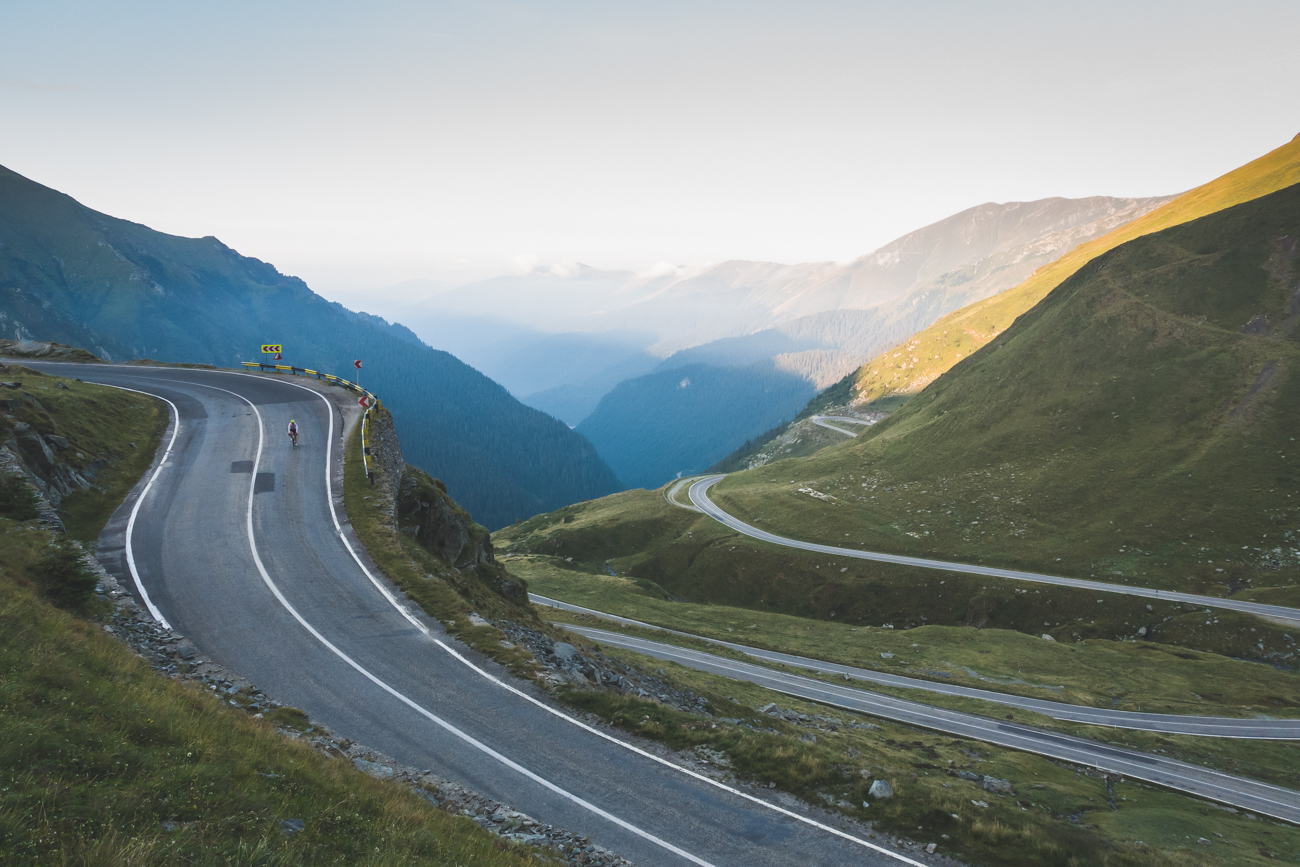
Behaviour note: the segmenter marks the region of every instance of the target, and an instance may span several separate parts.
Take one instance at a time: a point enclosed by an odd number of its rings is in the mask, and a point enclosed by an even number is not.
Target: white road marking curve
[[[128,568],[136,587],[150,614],[165,628],[171,630],[171,626],[151,599],[140,576],[134,557],[132,542],[134,527],[142,504],[165,465],[177,438],[180,428],[179,412],[174,403],[164,397],[117,385],[108,385],[108,387],[156,398],[165,401],[173,413],[174,423],[172,435],[161,460],[132,508],[125,533],[125,549]]]
[[[1227,610],[1235,610],[1300,625],[1300,609],[1290,607],[1141,587],[954,562],[854,549],[797,540],[758,529],[731,515],[710,499],[708,490],[725,478],[725,473],[701,478],[689,487],[688,496],[692,503],[718,522],[744,535],[784,547],[857,559],[906,565],[957,573],[999,578],[1159,600]]]
[[[806,700],[811,698],[799,689],[821,693],[823,697],[811,699],[857,712],[863,712],[860,708],[846,702],[858,699],[851,688],[841,688],[816,681],[804,682],[796,675],[716,657],[708,662],[726,676],[727,671],[736,672],[736,679],[756,682],[755,678],[768,680],[767,688]],[[913,720],[900,720],[906,724],[917,724],[943,731],[949,731],[944,726],[950,718],[961,712],[949,712],[879,694],[872,694],[872,698],[883,704],[892,704],[925,721],[918,723]],[[1110,759],[1110,770],[1160,785],[1171,786],[1169,778],[1189,783],[1197,782],[1172,770],[1163,769],[1168,778],[1158,779],[1133,761],[1122,757]],[[1216,790],[1243,798],[1256,798],[1276,807],[1293,809],[1291,804],[1271,799],[1257,793],[1245,792],[1220,783],[1208,783]],[[654,648],[659,657],[685,665],[694,659],[689,650],[675,648],[670,644]],[[623,646],[637,651],[635,639],[610,633],[606,643]],[[1275,791],[1292,793],[1286,788],[1265,783],[1255,783],[1260,787]],[[1287,821],[1295,821],[1287,816],[1271,813],[1274,817]],[[1074,748],[1081,750],[1090,748],[1091,744],[1081,743]],[[1021,746],[1011,748],[1034,752],[1033,747]],[[1076,760],[1066,756],[1052,756],[1069,761]],[[1193,793],[1215,800],[1212,795]],[[646,646],[655,643],[640,639]],[[1062,740],[1075,740],[1062,734]],[[924,713],[916,707],[935,712]],[[1032,735],[1038,733],[1026,726]]]
[[[236,396],[251,406],[258,420],[258,448],[255,456],[246,512],[246,530],[252,556],[262,580],[284,609],[305,629],[325,647],[368,680],[410,708],[469,745],[547,789],[604,819],[701,867],[715,867],[712,864],[604,810],[542,777],[495,750],[423,707],[376,676],[328,640],[294,608],[270,576],[260,557],[254,533],[253,512],[257,473],[264,446],[264,426],[260,410],[252,401],[235,392],[204,384],[204,386]],[[398,604],[390,593],[382,588],[386,599],[412,621],[411,613]],[[327,446],[327,491],[330,495],[330,505],[333,512],[332,489],[329,485],[328,471],[331,449]],[[326,400],[330,413],[329,438],[332,446],[333,408]],[[360,566],[360,561],[349,543],[348,548]],[[439,645],[456,655],[451,649],[439,641]],[[320,395],[312,389],[304,390]],[[429,631],[421,626],[426,635]]]
[[[334,507],[331,470],[332,458],[333,406],[322,393],[292,382],[285,383],[319,396],[327,405],[330,414],[329,443],[327,447],[326,474],[327,495],[336,530],[359,567],[394,607],[446,652],[484,678],[547,712],[600,738],[689,777],[798,821],[914,867],[926,867],[919,862],[817,821],[768,802],[650,753],[610,735],[556,709],[485,671],[436,637],[397,600],[367,568],[344,535]],[[272,586],[277,596],[291,613],[327,646],[376,683],[449,730],[481,749],[531,777],[535,776],[419,707],[375,678],[336,649],[302,620]],[[611,816],[613,821],[697,863],[706,863]],[[609,817],[597,808],[567,793],[562,793],[603,816]],[[252,539],[251,511],[252,501],[250,492],[249,517],[250,544]],[[270,583],[263,570],[264,580]],[[235,375],[253,375],[231,372]],[[259,460],[261,451],[259,439]]]
[[[870,426],[874,422],[861,421],[844,417],[814,415],[810,419],[814,424],[840,433],[855,438],[859,435],[854,432],[838,427],[829,423],[829,421],[839,421],[848,423],[859,424]]]

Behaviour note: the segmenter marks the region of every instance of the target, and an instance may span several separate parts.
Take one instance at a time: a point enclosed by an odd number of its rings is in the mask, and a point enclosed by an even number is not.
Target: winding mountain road
[[[703,641],[733,650],[763,661],[886,686],[927,691],[950,696],[980,700],[1029,711],[1059,720],[1108,727],[1160,733],[1257,740],[1300,740],[1300,720],[1217,717],[1125,711],[1070,704],[915,678],[819,660],[681,632],[530,593],[534,603],[592,616],[631,626],[660,631]],[[602,641],[587,634],[600,631],[567,623],[565,627]],[[798,679],[809,681],[809,688],[825,687],[824,681],[794,675]],[[648,643],[677,650],[683,648],[656,642]],[[705,654],[711,663],[725,658]]]
[[[1112,593],[1249,613],[1300,626],[1300,609],[1233,599],[1131,586],[1022,571],[861,550],[801,541],[760,530],[728,514],[709,498],[708,491],[726,476],[714,475],[697,480],[688,488],[688,497],[696,508],[728,527],[746,536],[781,546],[838,556],[990,577],[994,577],[1108,593]]]
[[[550,824],[581,833],[640,865],[918,865],[929,859],[882,849],[833,817],[816,818],[801,806],[787,807],[673,764],[633,740],[576,720],[542,694],[447,635],[435,620],[408,608],[367,557],[346,521],[341,502],[343,409],[352,407],[350,393],[289,380],[230,372],[105,365],[23,363],[50,373],[134,390],[166,400],[174,416],[156,465],[118,510],[100,538],[99,558],[150,611],[193,642],[204,655],[251,680],[272,697],[306,710],[315,721],[412,766],[426,768]],[[300,446],[292,450],[281,433],[290,416],[299,421]]]
[[[870,426],[876,422],[849,417],[835,416],[813,415],[810,420],[815,424],[851,437],[856,437],[858,434],[852,431],[828,423],[832,421],[859,425]]]

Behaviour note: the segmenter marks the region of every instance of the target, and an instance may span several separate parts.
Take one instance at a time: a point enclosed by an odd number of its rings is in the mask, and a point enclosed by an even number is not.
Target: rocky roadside
[[[661,679],[594,650],[582,653],[572,644],[556,641],[539,631],[511,621],[499,621],[492,624],[505,633],[509,640],[528,649],[548,670],[539,680],[554,686],[566,684],[583,688],[601,688],[639,697],[653,699],[681,711],[706,717],[712,717],[706,700],[692,692],[674,688]]]
[[[549,849],[571,864],[592,867],[635,867],[630,861],[591,843],[589,838],[535,820],[521,812],[423,770],[401,765],[390,757],[310,723],[303,714],[281,714],[292,722],[274,724],[277,731],[285,737],[303,741],[327,756],[351,762],[359,770],[379,779],[408,787],[430,803],[454,815],[465,816],[505,840]],[[197,648],[178,633],[163,627],[127,593],[91,554],[86,557],[87,566],[98,576],[97,597],[111,605],[110,613],[101,618],[104,630],[128,645],[162,675],[175,679],[189,681],[218,695],[232,706],[260,719],[284,707],[244,678],[201,656]],[[303,820],[289,819],[281,823],[285,834],[294,834],[305,827]]]
[[[653,700],[714,722],[710,725],[732,725],[775,734],[783,733],[772,727],[759,728],[740,719],[715,716],[704,698],[692,692],[673,688],[658,677],[593,649],[581,651],[569,643],[559,642],[538,631],[511,621],[498,621],[490,624],[502,630],[512,642],[526,647],[547,670],[537,680],[552,686],[570,685],[581,689],[604,689]],[[763,783],[735,775],[730,758],[724,752],[703,744],[689,751],[674,750],[656,741],[639,741],[639,748],[750,795],[812,817],[822,823],[859,836],[878,837],[872,825],[846,819],[842,813],[820,808],[784,792],[774,790],[776,783]],[[881,726],[828,715],[806,715],[771,702],[757,711],[808,730],[800,738],[806,742],[817,742],[813,731],[836,732],[843,728],[880,731]],[[938,842],[925,843],[892,833],[879,836],[879,843],[937,865],[957,865],[962,863],[938,853]],[[893,787],[885,780],[874,780],[870,790],[871,798],[893,797]],[[576,714],[583,722],[603,730],[610,730],[603,720],[593,714]],[[852,808],[850,804],[822,795],[829,807]],[[471,614],[477,625],[488,623]],[[872,779],[871,772],[863,770],[862,777]],[[989,778],[991,783],[1010,783]],[[985,786],[988,791],[1004,792]]]

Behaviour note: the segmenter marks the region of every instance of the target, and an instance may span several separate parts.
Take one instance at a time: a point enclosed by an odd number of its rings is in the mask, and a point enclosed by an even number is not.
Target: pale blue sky
[[[411,278],[459,279],[504,272],[519,262],[567,262],[630,268],[742,258],[799,261],[852,258],[919,226],[980,202],[1098,194],[1151,195],[1184,190],[1280,145],[1300,131],[1300,2],[897,3],[579,3],[80,2],[11,0],[0,9],[0,163],[104,211],[184,235],[214,234],[236,248],[304,277],[321,293],[355,304],[372,288]]]

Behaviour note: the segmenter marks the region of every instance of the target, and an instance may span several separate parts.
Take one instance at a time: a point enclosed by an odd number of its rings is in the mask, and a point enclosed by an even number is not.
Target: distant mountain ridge
[[[830,306],[745,335],[721,338],[675,352],[650,371],[624,380],[606,393],[577,425],[628,485],[654,487],[680,473],[698,473],[783,420],[795,418],[818,389],[831,385],[881,350],[922,329],[949,312],[1008,288],[1080,244],[1105,234],[1168,201],[1168,197],[1133,199],[1097,197],[977,206],[910,234],[846,265],[726,262],[690,276],[634,278],[617,287],[611,272],[582,271],[578,279],[605,286],[604,301],[615,311],[637,311],[643,328],[657,319],[656,309],[672,310],[697,329],[720,327],[704,314],[715,309],[732,311],[723,325],[730,329],[747,316],[771,319]],[[706,383],[717,399],[701,403],[699,390],[676,389],[674,371],[689,370],[691,382]],[[637,358],[631,354],[620,361],[619,370],[635,369]],[[524,303],[541,304],[536,295]],[[588,358],[587,369],[600,368]],[[703,296],[703,308],[692,306]]]
[[[1099,238],[1084,243],[1035,272],[1022,283],[999,294],[957,310],[879,354],[820,393],[794,417],[796,422],[837,407],[858,413],[894,410],[1002,333],[1057,286],[1093,258],[1140,236],[1199,219],[1300,183],[1300,134],[1289,143],[1227,174],[1198,187]],[[796,435],[793,425],[769,430],[754,443],[745,443],[719,464],[759,467],[789,449],[775,450],[764,447],[786,434]],[[824,437],[813,443],[803,443],[804,454],[826,443]]]
[[[1017,284],[1036,268],[1092,237],[1096,237],[1167,201],[1172,197],[1124,198],[1098,196],[1080,199],[1051,198],[1032,202],[984,203],[917,230],[849,263],[819,262],[791,264],[737,260],[690,268],[659,268],[643,274],[597,269],[582,265],[478,281],[428,298],[402,316],[429,343],[464,346],[469,364],[492,363],[475,357],[459,322],[476,317],[483,325],[498,319],[540,333],[644,332],[653,335],[646,354],[658,359],[717,340],[740,338],[807,317],[837,311],[874,309],[893,301],[910,306],[909,292],[938,291],[958,293],[965,303]],[[537,391],[536,384],[520,387],[502,370],[503,383],[520,395]]]
[[[213,237],[193,239],[168,235],[88,209],[70,197],[0,167],[0,328],[6,336],[75,343],[116,361],[138,357],[232,366],[254,357],[260,342],[284,343],[287,361],[303,366],[350,373],[353,358],[365,360],[364,379],[393,410],[409,461],[445,481],[453,497],[492,529],[536,513],[619,490],[620,483],[587,440],[562,423],[515,400],[499,385],[445,352],[429,348],[411,330],[324,300],[300,281],[259,260],[242,256]]]
[[[1133,199],[1094,197],[1076,200],[1056,198],[1036,202],[980,205],[907,235],[845,266],[814,271],[802,283],[788,287],[795,295],[781,309],[825,308],[741,337],[713,341],[675,353],[662,366],[700,362],[707,354],[714,363],[727,364],[729,354],[736,353],[735,364],[755,362],[757,348],[768,342],[781,349],[770,354],[781,368],[807,377],[817,389],[828,386],[884,348],[927,326],[940,316],[1016,285],[1036,270],[1084,242],[1100,236],[1169,201],[1172,197]]]
[[[1005,291],[951,313],[864,364],[835,386],[846,401],[868,409],[890,409],[909,399],[957,363],[1000,334],[1062,282],[1091,259],[1130,240],[1193,220],[1300,182],[1300,134],[1289,143],[1225,175],[1192,190],[1095,240],[1087,241],[1033,273],[1027,280]]]
[[[1284,150],[1206,185],[1123,240],[1111,239],[992,339],[955,364],[882,423],[820,451],[727,476],[713,499],[741,518],[762,517],[767,530],[832,544],[849,534],[864,549],[1006,566],[1178,590],[1268,600],[1295,599],[1300,567],[1300,464],[1294,443],[1300,426],[1300,181],[1300,147]]]
[[[791,416],[813,396],[813,389],[805,379],[776,369],[769,359],[739,368],[697,364],[652,373],[620,384],[602,398],[596,408],[576,429],[593,443],[618,476],[630,487],[656,488],[675,476],[699,471],[727,455],[735,446],[752,436],[756,424],[760,432]]]

